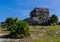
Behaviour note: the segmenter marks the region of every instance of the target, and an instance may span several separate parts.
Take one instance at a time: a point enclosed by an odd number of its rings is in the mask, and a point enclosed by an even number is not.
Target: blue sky
[[[21,20],[25,19],[25,18],[29,17],[30,12],[36,7],[45,8],[49,8],[50,14],[50,15],[55,14],[59,17],[59,21],[60,19],[60,0],[0,0],[0,22],[5,21],[6,18],[9,17],[17,17]]]

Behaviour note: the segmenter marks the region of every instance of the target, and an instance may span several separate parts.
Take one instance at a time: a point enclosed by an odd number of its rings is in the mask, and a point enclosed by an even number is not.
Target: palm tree
[[[18,18],[13,18],[9,17],[11,18],[7,18],[5,22],[8,26],[7,25],[8,30],[12,30],[14,26],[15,25],[16,25],[17,20],[18,22]]]
[[[17,37],[21,37],[30,35],[29,32],[29,27],[28,23],[20,20],[17,19],[19,18],[7,18],[5,22],[8,26],[8,30],[10,31],[10,35],[13,35],[11,36],[16,38]]]
[[[50,22],[53,23],[57,23],[58,22],[58,18],[54,13],[50,18]]]

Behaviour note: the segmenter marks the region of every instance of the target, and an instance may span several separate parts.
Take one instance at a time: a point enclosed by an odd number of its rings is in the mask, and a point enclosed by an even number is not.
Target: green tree
[[[12,32],[11,30],[11,35],[12,33],[13,37],[17,38],[26,37],[24,36],[29,36],[29,30],[30,32],[29,27],[29,26],[27,22],[22,21],[18,21],[15,26],[14,25]]]
[[[18,20],[18,18],[7,18],[5,21],[5,22],[7,26],[8,30],[12,30],[14,25],[16,25],[16,23]]]
[[[58,22],[58,18],[54,13],[50,18],[51,23],[57,23]]]
[[[19,18],[7,18],[5,22],[8,26],[7,25],[9,32],[10,30],[10,35],[15,38],[26,37],[24,36],[29,36],[29,27],[28,23],[20,20],[17,19]]]
[[[60,25],[60,21],[59,20],[58,25]]]

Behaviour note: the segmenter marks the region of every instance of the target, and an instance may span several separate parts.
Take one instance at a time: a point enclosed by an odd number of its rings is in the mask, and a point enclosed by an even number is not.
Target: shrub
[[[27,22],[22,21],[18,21],[14,26],[13,24],[13,29],[11,31],[12,37],[17,38],[26,37],[24,36],[29,36],[29,26]]]
[[[57,23],[58,22],[58,18],[54,13],[50,18],[50,22],[53,23]]]
[[[8,26],[7,25],[9,32],[10,30],[10,35],[15,38],[19,38],[27,36],[29,36],[29,27],[28,23],[20,20],[17,19],[19,18],[7,18],[5,22]]]
[[[5,24],[7,25],[8,30],[12,30],[13,26],[16,25],[17,21],[18,23],[18,18],[10,18],[12,17],[8,18],[5,20]]]
[[[58,22],[58,25],[60,25],[60,22]]]

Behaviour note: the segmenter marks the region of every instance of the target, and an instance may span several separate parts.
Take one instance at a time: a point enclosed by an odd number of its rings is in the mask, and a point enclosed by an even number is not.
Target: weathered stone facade
[[[50,19],[49,13],[49,9],[45,8],[35,8],[35,10],[34,8],[32,12],[31,10],[30,16],[31,17],[23,20],[26,21],[30,24],[28,25],[37,25],[48,24],[48,22]]]

